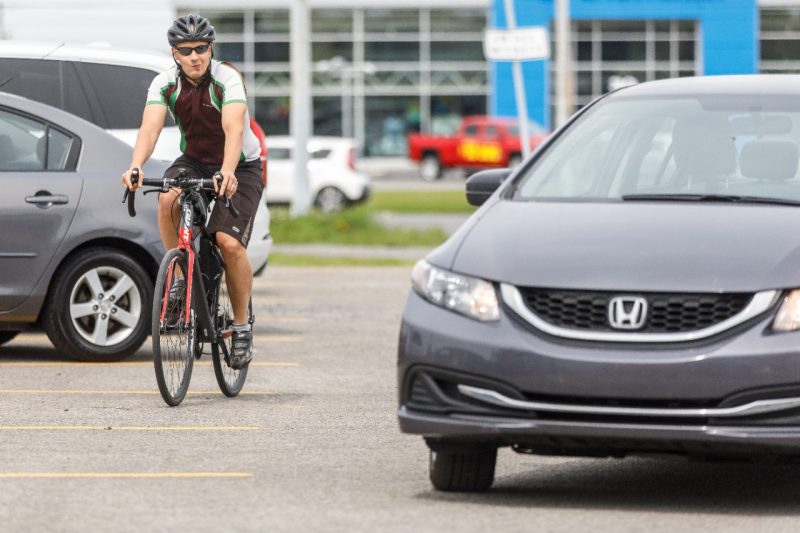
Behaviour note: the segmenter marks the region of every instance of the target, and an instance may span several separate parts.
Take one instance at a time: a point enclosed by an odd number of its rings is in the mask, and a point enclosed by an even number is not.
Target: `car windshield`
[[[756,95],[706,95],[694,97],[626,97],[619,95],[601,101],[583,115],[550,147],[516,184],[515,199],[550,199],[590,201],[629,200],[720,200],[747,201],[782,200],[786,203],[800,201],[800,177],[797,170],[800,157],[800,99],[796,96]]]

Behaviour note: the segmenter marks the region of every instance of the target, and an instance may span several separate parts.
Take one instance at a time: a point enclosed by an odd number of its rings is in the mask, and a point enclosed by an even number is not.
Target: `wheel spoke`
[[[104,291],[97,269],[93,269],[85,273],[84,277],[95,299],[98,299],[98,295],[103,293]]]
[[[98,317],[96,321],[94,332],[94,343],[103,346],[107,343],[109,321],[107,315],[106,318]]]
[[[131,328],[135,328],[139,321],[139,317],[132,314],[118,307],[116,313],[111,315],[113,319],[127,327]]]
[[[95,314],[98,312],[96,310],[97,304],[91,301],[89,302],[70,304],[70,314],[73,319],[77,319]]]
[[[134,282],[130,276],[124,275],[117,282],[109,291],[109,296],[113,296],[115,300],[119,300],[123,296],[134,286]]]

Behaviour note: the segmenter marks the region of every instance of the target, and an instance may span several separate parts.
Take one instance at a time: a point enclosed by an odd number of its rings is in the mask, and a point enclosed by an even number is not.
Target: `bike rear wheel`
[[[165,255],[160,266],[155,285],[152,319],[152,334],[155,374],[161,396],[168,405],[176,406],[181,403],[187,392],[192,373],[196,340],[196,322],[195,313],[190,309],[187,318],[187,301],[185,291],[182,297],[170,290],[173,280],[182,278],[188,280],[187,256],[183,250],[171,249]]]
[[[240,369],[230,368],[227,354],[231,353],[232,345],[233,309],[227,291],[224,279],[221,279],[217,294],[217,312],[214,318],[217,331],[220,336],[219,343],[212,343],[212,357],[214,370],[217,382],[223,394],[229,397],[234,397],[238,395],[243,387],[248,372],[249,364]],[[252,302],[248,309],[249,320],[252,328]],[[224,349],[220,344],[224,344]]]

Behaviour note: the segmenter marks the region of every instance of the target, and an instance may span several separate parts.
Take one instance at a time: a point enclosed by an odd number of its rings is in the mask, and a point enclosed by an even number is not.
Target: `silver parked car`
[[[619,457],[639,453],[677,454],[699,459],[757,457],[781,458],[800,455],[800,242],[796,235],[800,211],[800,76],[723,76],[650,82],[616,91],[586,107],[517,170],[488,170],[468,180],[467,197],[480,208],[452,238],[416,266],[399,342],[400,425],[403,432],[424,436],[431,451],[430,474],[434,487],[445,490],[486,490],[492,483],[498,446],[509,446],[520,453]]]
[[[10,341],[21,330],[43,327],[54,345],[65,354],[87,361],[118,360],[136,351],[148,336],[154,276],[163,251],[157,228],[154,196],[139,197],[137,208],[141,215],[131,219],[121,202],[120,171],[131,159],[131,147],[88,121],[50,106],[5,93],[0,94],[0,229],[0,344]],[[145,169],[151,175],[161,175],[167,165],[154,160]]]

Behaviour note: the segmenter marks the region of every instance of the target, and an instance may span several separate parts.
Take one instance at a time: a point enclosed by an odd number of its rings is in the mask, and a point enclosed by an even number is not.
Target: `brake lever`
[[[239,211],[235,207],[233,203],[227,195],[223,195],[222,198],[223,203],[228,210],[231,215],[235,218],[239,216]],[[221,173],[217,170],[212,177],[215,181],[217,183],[217,187],[221,186],[222,178]]]

